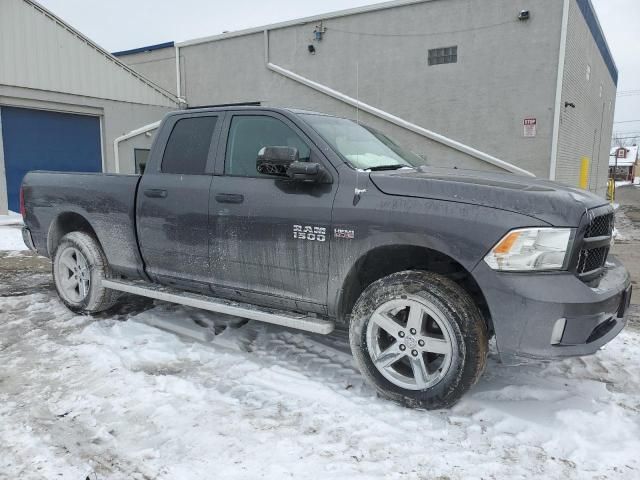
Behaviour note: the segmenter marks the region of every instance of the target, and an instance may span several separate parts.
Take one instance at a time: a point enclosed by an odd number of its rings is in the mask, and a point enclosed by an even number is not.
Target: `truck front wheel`
[[[450,279],[434,273],[421,271],[406,271],[393,274],[374,282],[361,294],[352,311],[350,329],[350,345],[359,369],[365,378],[382,396],[407,406],[428,409],[446,408],[455,404],[480,376],[485,366],[488,348],[487,328],[480,312],[467,292]]]
[[[58,294],[63,303],[71,310],[77,313],[97,313],[113,306],[117,299],[117,292],[102,287],[102,280],[110,277],[110,270],[105,256],[100,246],[94,237],[86,233],[76,231],[65,235],[61,240],[56,250],[53,260],[53,274],[55,286]]]

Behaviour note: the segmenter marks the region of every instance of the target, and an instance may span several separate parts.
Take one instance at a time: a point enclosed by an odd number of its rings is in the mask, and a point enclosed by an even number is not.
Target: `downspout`
[[[473,157],[513,173],[534,177],[533,173],[480,151],[474,148],[414,124],[394,115],[353,98],[335,90],[269,62],[269,30],[264,29],[264,49],[265,63],[268,69],[272,71],[357,108],[370,114],[449,147]]]
[[[115,173],[120,173],[119,146],[120,142],[136,136],[153,130],[158,128],[161,122],[159,121],[153,123],[139,128],[121,136],[114,139],[113,145],[114,147]]]
[[[181,83],[180,62],[180,58],[179,47],[176,43],[175,48],[175,57],[176,79],[176,94],[179,103],[183,103],[181,96]]]
[[[554,119],[552,138],[552,145],[550,163],[549,180],[556,180],[557,159],[559,142],[559,135],[562,104],[562,94],[564,79],[565,62],[566,58],[567,37],[569,18],[570,0],[564,0],[560,46],[555,102]]]

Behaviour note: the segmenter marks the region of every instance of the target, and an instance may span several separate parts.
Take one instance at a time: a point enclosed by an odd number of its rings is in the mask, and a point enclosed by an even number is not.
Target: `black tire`
[[[450,279],[434,273],[422,271],[404,271],[387,276],[368,286],[358,299],[352,311],[350,323],[350,339],[351,349],[359,369],[367,381],[376,388],[380,395],[409,407],[429,409],[447,408],[453,405],[477,382],[485,367],[488,349],[488,337],[486,324],[476,305],[466,291]],[[387,306],[401,305],[405,301],[414,305],[427,306],[437,313],[438,324],[426,310],[419,309],[421,331],[414,337],[403,325],[403,314],[408,322],[412,306],[395,313],[382,313]],[[426,335],[432,335],[446,354],[416,352],[419,347],[414,347],[418,338],[430,340]],[[393,337],[379,327],[381,316],[400,322],[400,331]],[[414,365],[418,365],[418,358],[422,358],[423,373],[429,369],[430,361],[434,363],[433,384],[423,389],[419,387],[430,383],[422,380],[431,377],[415,373]],[[383,354],[394,348],[401,349],[391,355],[405,355],[388,366],[377,367],[372,358],[375,351],[379,351],[377,361],[383,364],[392,356]],[[415,386],[406,389],[398,384],[406,385],[412,373],[415,377]],[[377,345],[368,345],[368,337],[370,343],[389,342],[387,351]],[[433,333],[424,333],[424,337],[419,336],[430,328]],[[375,313],[377,320],[369,325]],[[447,344],[443,343],[447,338],[451,340]]]
[[[106,258],[100,246],[94,237],[86,233],[76,231],[63,236],[55,252],[52,265],[54,282],[58,295],[67,308],[77,313],[94,314],[108,309],[115,304],[119,296],[118,292],[102,287],[102,279],[111,278],[111,271]],[[79,293],[76,298],[68,292],[64,285],[73,273],[63,262],[63,258],[69,256],[71,251],[71,257],[75,257],[73,252],[80,252],[86,261],[87,266],[85,279],[88,279],[88,287],[84,296]]]

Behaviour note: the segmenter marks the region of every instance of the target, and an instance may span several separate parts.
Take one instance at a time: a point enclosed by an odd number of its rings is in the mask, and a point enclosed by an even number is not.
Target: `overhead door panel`
[[[11,107],[0,107],[3,145],[9,209],[15,211],[19,210],[19,190],[23,177],[28,171],[37,170],[92,172],[102,172],[102,162],[99,117],[46,111]]]

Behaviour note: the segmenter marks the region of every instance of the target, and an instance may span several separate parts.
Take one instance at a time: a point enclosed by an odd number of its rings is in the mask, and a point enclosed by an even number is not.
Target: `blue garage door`
[[[23,177],[28,171],[35,170],[98,172],[102,170],[102,163],[100,133],[100,122],[98,117],[44,111],[9,107],[0,107],[9,210],[19,211],[19,190]]]

